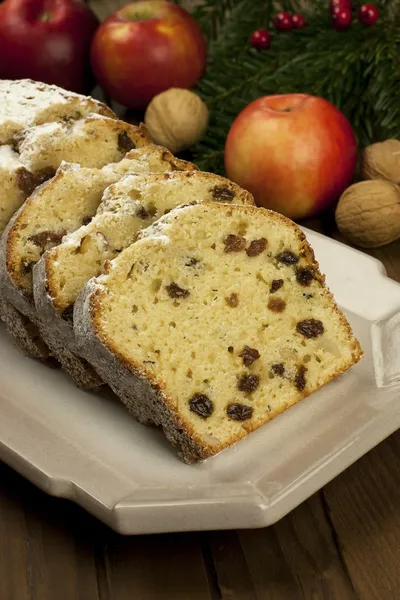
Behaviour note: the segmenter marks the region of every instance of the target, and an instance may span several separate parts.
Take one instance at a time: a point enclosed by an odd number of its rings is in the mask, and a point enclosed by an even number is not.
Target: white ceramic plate
[[[119,532],[129,534],[192,530],[260,527],[274,523],[399,427],[400,419],[400,285],[387,278],[383,266],[376,260],[320,235],[307,231],[307,235],[338,302],[345,311],[365,351],[365,357],[357,366],[223,453],[203,463],[189,466],[181,462],[159,431],[137,424],[115,398],[86,393],[76,389],[62,372],[48,368],[22,356],[14,347],[4,331],[0,332],[0,458],[48,493],[71,499]]]

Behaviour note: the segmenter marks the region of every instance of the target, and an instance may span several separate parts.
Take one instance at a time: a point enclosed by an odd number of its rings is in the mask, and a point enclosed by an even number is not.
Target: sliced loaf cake
[[[281,215],[256,207],[204,203],[176,209],[142,232],[138,240],[111,262],[106,273],[88,283],[75,303],[74,324],[80,351],[113,389],[137,419],[161,426],[171,442],[179,447],[184,461],[191,462],[211,456],[234,443],[322,386],[357,362],[363,353],[346,320],[327,289],[311,249],[300,229]]]
[[[120,120],[94,115],[77,121],[50,123],[25,130],[15,135],[12,145],[0,146],[0,184],[5,193],[2,193],[0,200],[0,232],[3,230],[14,213],[38,185],[51,178],[63,160],[78,163],[82,166],[100,168],[109,163],[121,160],[126,153],[133,148],[139,148],[151,143],[144,126],[136,127]]]
[[[32,284],[32,268],[46,250],[60,243],[64,235],[77,229],[93,217],[101,200],[105,188],[128,173],[134,173],[180,169],[187,170],[196,169],[189,163],[177,159],[168,151],[156,145],[149,145],[131,151],[119,162],[106,165],[101,169],[85,168],[67,163],[61,165],[54,178],[37,188],[10,221],[2,236],[0,248],[0,283],[2,296],[25,316],[36,322],[36,311],[33,303]],[[5,316],[4,320],[10,332],[16,331],[15,319],[11,322]]]
[[[0,144],[9,144],[16,133],[28,127],[66,118],[79,119],[91,113],[96,113],[115,118],[113,111],[104,104],[90,97],[80,95],[63,89],[59,87],[27,79],[21,80],[0,80]]]
[[[139,231],[148,226],[170,210],[188,201],[200,202],[211,201],[253,205],[253,197],[235,184],[222,177],[198,171],[126,175],[106,190],[98,210],[91,222],[63,239],[63,243],[44,253],[34,270],[34,291],[35,303],[41,323],[42,335],[54,352],[56,357],[80,387],[88,387],[88,364],[76,355],[77,351],[72,320],[73,306],[79,292],[90,278],[100,274],[106,261],[113,259],[125,248],[134,242]],[[60,352],[53,350],[58,347]]]
[[[0,80],[0,180],[2,191],[0,202],[0,233],[3,231],[10,218],[34,188],[53,176],[55,168],[59,167],[60,159],[58,150],[63,146],[59,134],[54,136],[44,135],[39,125],[61,119],[65,121],[64,125],[58,123],[53,125],[53,132],[67,129],[67,124],[84,117],[96,113],[99,121],[102,115],[109,118],[104,120],[112,124],[119,123],[122,132],[131,127],[114,120],[115,114],[106,105],[91,98],[72,93],[57,87],[29,80]],[[37,343],[39,337],[34,325],[24,318],[9,304],[5,298],[1,298],[0,309],[0,318],[6,322],[8,330],[12,331],[21,348],[25,351],[30,347],[33,355],[39,357],[47,354],[44,343]],[[48,157],[42,164],[34,163],[39,154]],[[24,147],[22,154],[19,152],[20,138]],[[37,146],[29,143],[32,137],[36,138]],[[77,137],[75,132],[67,138]],[[103,120],[101,127],[104,132]]]
[[[129,149],[142,147],[151,143],[144,126],[137,127],[116,119],[92,114],[84,119],[50,123],[29,128],[14,135],[13,144],[0,146],[0,181],[3,191],[0,200],[0,233],[4,230],[11,217],[36,187],[52,177],[63,159],[73,159],[82,166],[99,168],[111,162],[121,160]],[[0,307],[0,318],[6,322],[9,331],[13,333],[22,350],[26,353],[27,343],[26,332],[32,332],[35,341],[28,344],[31,348],[37,347],[38,351],[34,353],[34,357],[46,356],[45,346],[41,341],[38,347],[36,342],[41,338],[33,325],[24,317],[19,318],[17,311],[11,307],[6,307],[7,301],[4,297]],[[22,330],[24,335],[20,336]]]
[[[78,163],[82,166],[100,168],[106,164],[120,161],[128,151],[151,143],[146,127],[142,124],[138,127],[120,120],[102,116],[97,114],[92,114],[82,119],[76,120],[71,119],[48,123],[23,130],[14,136],[13,145],[26,169],[36,172],[49,167],[56,169],[62,161]]]

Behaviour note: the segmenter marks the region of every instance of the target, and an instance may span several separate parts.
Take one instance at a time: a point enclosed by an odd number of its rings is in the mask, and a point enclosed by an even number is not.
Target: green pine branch
[[[200,24],[205,35],[210,42],[215,39],[221,26],[235,3],[235,0],[203,0],[205,1],[193,11],[193,16]]]
[[[209,58],[207,70],[196,90],[209,106],[211,113],[210,124],[205,138],[193,149],[194,159],[201,169],[224,173],[223,157],[225,141],[230,127],[237,114],[254,99],[264,95],[299,92],[322,96],[343,110],[351,121],[361,145],[392,137],[400,138],[400,39],[399,0],[382,0],[379,4],[381,18],[375,27],[364,27],[355,21],[347,32],[338,33],[332,28],[326,0],[315,0],[306,16],[309,27],[286,34],[275,34],[269,51],[258,52],[250,47],[249,37],[255,29],[266,26],[272,33],[271,21],[278,8],[271,0],[205,0],[194,13],[209,38]],[[298,12],[298,1],[286,0],[278,5],[293,13]]]

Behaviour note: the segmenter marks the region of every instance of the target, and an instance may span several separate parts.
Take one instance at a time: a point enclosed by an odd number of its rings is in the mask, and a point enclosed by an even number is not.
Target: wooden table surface
[[[132,537],[121,537],[68,501],[48,497],[6,466],[0,464],[0,600],[301,600],[400,600],[400,433],[397,432],[275,525],[267,529]],[[400,282],[400,242],[373,252],[385,265],[390,276]],[[311,227],[333,237],[338,237],[330,217],[306,223]],[[91,4],[102,18],[124,0],[93,0]]]

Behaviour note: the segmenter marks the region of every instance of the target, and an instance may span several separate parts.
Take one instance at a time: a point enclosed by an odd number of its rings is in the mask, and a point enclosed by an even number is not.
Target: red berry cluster
[[[330,0],[329,8],[333,27],[338,31],[343,31],[349,28],[353,15],[353,7],[350,0]],[[307,25],[303,14],[292,15],[284,10],[275,15],[273,22],[275,28],[279,33],[288,32],[294,29],[302,29]],[[359,22],[365,25],[374,25],[377,21],[379,16],[379,12],[376,6],[371,4],[363,4],[358,11],[358,18]],[[250,42],[252,47],[258,50],[265,50],[269,48],[272,40],[272,36],[266,29],[258,29],[251,35]]]
[[[279,32],[288,32],[294,29],[303,29],[306,25],[305,18],[303,14],[291,15],[290,13],[281,11],[275,15],[273,22],[275,29]],[[259,29],[253,33],[250,39],[251,45],[258,50],[264,50],[269,48],[272,40],[272,36],[266,29]]]
[[[283,12],[278,12],[274,18],[273,22],[275,29],[279,32],[287,32],[293,29],[301,29],[306,26],[305,19],[304,15],[300,14],[292,16],[290,13],[281,11]]]
[[[352,20],[353,12],[353,7],[350,0],[330,0],[330,5],[329,5],[333,27],[338,31],[343,31],[349,28]],[[365,25],[373,25],[378,21],[379,13],[377,7],[371,4],[363,4],[358,11],[358,18],[359,22]]]

